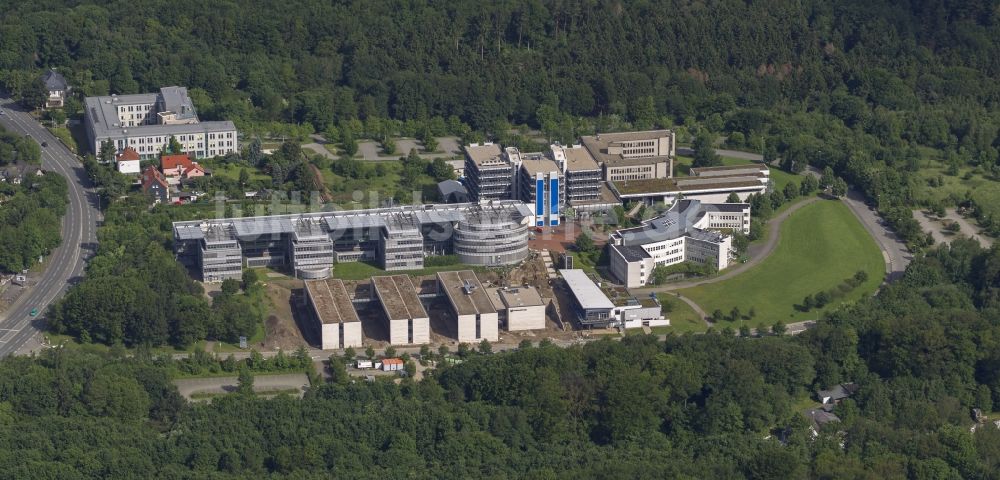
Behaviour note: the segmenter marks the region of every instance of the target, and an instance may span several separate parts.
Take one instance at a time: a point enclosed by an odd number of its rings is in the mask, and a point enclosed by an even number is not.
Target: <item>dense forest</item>
[[[350,148],[358,134],[380,139],[397,133],[429,138],[430,132],[460,134],[468,140],[490,135],[512,144],[511,124],[538,127],[551,139],[567,140],[596,131],[665,127],[678,129],[682,143],[700,134],[724,135],[729,146],[761,152],[792,170],[829,166],[868,196],[916,249],[929,243],[908,212],[912,206],[968,206],[987,230],[1000,234],[1000,209],[994,208],[996,194],[945,194],[932,198],[919,192],[946,180],[916,175],[933,158],[953,177],[964,167],[991,181],[1000,174],[1000,10],[992,0],[923,0],[879,2],[605,1],[569,2],[380,1],[204,2],[185,1],[102,2],[46,1],[0,3],[0,86],[29,97],[43,68],[60,68],[82,95],[139,92],[175,84],[188,86],[204,118],[234,119],[245,132],[319,131]],[[79,113],[79,98],[72,98],[67,109]]]
[[[1000,479],[1000,430],[986,422],[971,433],[973,407],[990,413],[1000,401],[1000,324],[997,320],[1000,252],[982,250],[972,241],[959,241],[913,262],[901,282],[883,289],[878,296],[837,311],[801,336],[749,338],[726,332],[668,337],[664,342],[643,334],[562,349],[544,343],[501,354],[468,353],[464,364],[440,367],[423,380],[353,382],[339,374],[332,383],[317,382],[302,400],[283,397],[268,401],[240,392],[203,404],[185,404],[169,381],[171,375],[195,365],[139,351],[95,353],[73,349],[52,349],[35,358],[7,358],[0,362],[0,468],[14,478],[185,478],[194,477],[355,478],[823,478]],[[833,410],[842,421],[824,424],[815,437],[803,413],[813,390],[851,380],[860,390]],[[285,369],[305,361],[302,352],[282,360]]]
[[[17,185],[13,177],[8,181],[0,181],[0,272],[13,273],[30,267],[36,263],[40,256],[47,255],[61,243],[60,229],[68,200],[66,178],[51,173],[39,176],[29,172]]]
[[[243,282],[228,280],[210,304],[201,286],[174,257],[169,247],[172,240],[171,222],[191,219],[201,214],[164,206],[149,210],[148,199],[140,195],[133,195],[111,205],[104,213],[104,223],[98,233],[99,245],[97,254],[88,262],[85,279],[49,308],[47,316],[49,327],[53,332],[71,334],[85,343],[95,343],[156,346],[169,345],[185,347],[198,340],[207,338],[237,341],[240,336],[252,337],[261,327],[266,306],[262,286],[253,270],[244,275]],[[108,171],[100,166],[91,171]],[[97,178],[98,184],[107,179]]]

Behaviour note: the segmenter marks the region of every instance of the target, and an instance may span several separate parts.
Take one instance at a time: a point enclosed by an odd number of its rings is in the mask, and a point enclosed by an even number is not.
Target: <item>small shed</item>
[[[387,358],[382,360],[382,371],[398,371],[403,369],[404,362],[398,358]]]

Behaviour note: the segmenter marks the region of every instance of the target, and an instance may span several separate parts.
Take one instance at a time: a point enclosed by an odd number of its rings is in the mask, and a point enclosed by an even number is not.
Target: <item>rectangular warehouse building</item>
[[[606,327],[613,323],[615,306],[605,294],[587,275],[582,269],[562,269],[560,273],[573,297],[576,317],[581,325],[591,327]]]
[[[493,342],[498,341],[498,329],[499,322],[498,313],[474,272],[470,270],[439,272],[437,276],[439,291],[443,291],[447,297],[453,313],[456,326],[457,340],[461,342],[468,342],[485,340]]]
[[[372,277],[372,286],[376,297],[382,306],[386,319],[386,323],[389,334],[389,344],[394,345],[409,345],[430,343],[430,324],[429,317],[421,302],[409,277],[405,275],[395,275],[393,276],[378,276]]]
[[[545,305],[536,289],[529,286],[521,286],[508,288],[491,289],[489,293],[496,309],[500,312],[501,322],[508,331],[533,330],[544,329],[546,324],[545,313]]]
[[[342,281],[337,279],[305,281],[306,301],[319,324],[321,345],[323,350],[362,346],[362,325],[351,300]]]

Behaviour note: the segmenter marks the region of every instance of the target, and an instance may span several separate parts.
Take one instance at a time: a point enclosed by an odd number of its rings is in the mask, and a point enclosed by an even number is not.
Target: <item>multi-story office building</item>
[[[665,214],[644,222],[641,226],[617,231],[609,237],[610,269],[613,275],[627,287],[638,287],[648,284],[654,267],[661,265],[671,265],[687,261],[700,263],[713,262],[719,270],[726,268],[732,255],[732,238],[729,233],[735,231],[749,234],[750,222],[750,204],[704,204],[697,200],[679,200]]]
[[[464,171],[468,189],[473,201],[502,200],[513,198],[513,178],[515,171],[515,166],[498,145],[490,143],[474,144],[465,147],[466,157],[465,169]]]
[[[515,201],[497,201],[489,204],[424,205],[377,209],[177,222],[173,223],[175,252],[179,261],[197,267],[205,281],[219,281],[229,278],[240,278],[243,267],[290,267],[295,275],[305,278],[324,278],[334,263],[374,259],[387,270],[408,270],[422,268],[424,256],[455,253],[463,263],[479,265],[516,264],[527,257],[527,227],[534,213],[524,203]]]
[[[619,181],[645,179],[668,178],[673,175],[673,162],[676,154],[675,133],[669,130],[657,130],[638,132],[608,133],[581,137],[582,143],[595,161],[603,166],[605,181]]]
[[[559,165],[542,153],[520,153],[515,147],[507,147],[508,158],[514,159],[514,164],[518,165],[515,183],[518,199],[533,206],[536,226],[554,226],[558,225],[565,199],[562,170]]]
[[[705,203],[721,203],[726,201],[730,194],[736,194],[743,202],[752,194],[759,194],[767,192],[771,185],[768,166],[761,164],[747,164],[749,165],[691,168],[691,176],[670,178],[634,180],[607,182],[615,195],[623,202],[635,202],[640,201],[649,205],[660,203],[671,205],[680,198],[700,200]]]
[[[144,159],[155,158],[169,143],[171,137],[175,138],[187,153],[193,154],[197,158],[219,156],[237,152],[239,147],[236,126],[230,121],[200,122],[193,104],[185,87],[162,87],[159,93],[89,97],[85,99],[85,125],[89,142],[95,154],[100,152],[102,143],[110,140],[118,153],[131,146]]]
[[[582,145],[565,146],[554,144],[550,146],[552,158],[559,167],[564,177],[566,204],[570,206],[583,205],[601,200],[602,171],[600,166]]]

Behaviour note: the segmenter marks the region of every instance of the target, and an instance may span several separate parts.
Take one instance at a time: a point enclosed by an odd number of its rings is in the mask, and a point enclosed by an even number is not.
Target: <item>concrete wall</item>
[[[545,305],[538,306],[508,308],[507,331],[533,330],[545,328]]]
[[[409,320],[405,319],[400,320],[393,320],[389,321],[389,343],[392,345],[406,345],[410,343],[408,338]]]
[[[430,321],[428,317],[418,318],[412,320],[412,325],[413,333],[412,344],[423,344],[430,343]],[[406,333],[406,327],[404,324],[404,337]]]
[[[362,347],[362,326],[361,322],[350,322],[343,323],[343,348],[352,347],[356,348],[358,347]]]
[[[321,347],[323,350],[340,349],[340,324],[337,323],[321,324]]]
[[[469,314],[465,315],[457,315],[457,340],[460,342],[471,342],[476,340],[476,314]]]
[[[486,313],[480,315],[479,322],[480,320],[480,339],[485,339],[491,342],[495,342],[499,340],[499,317],[497,313]]]

